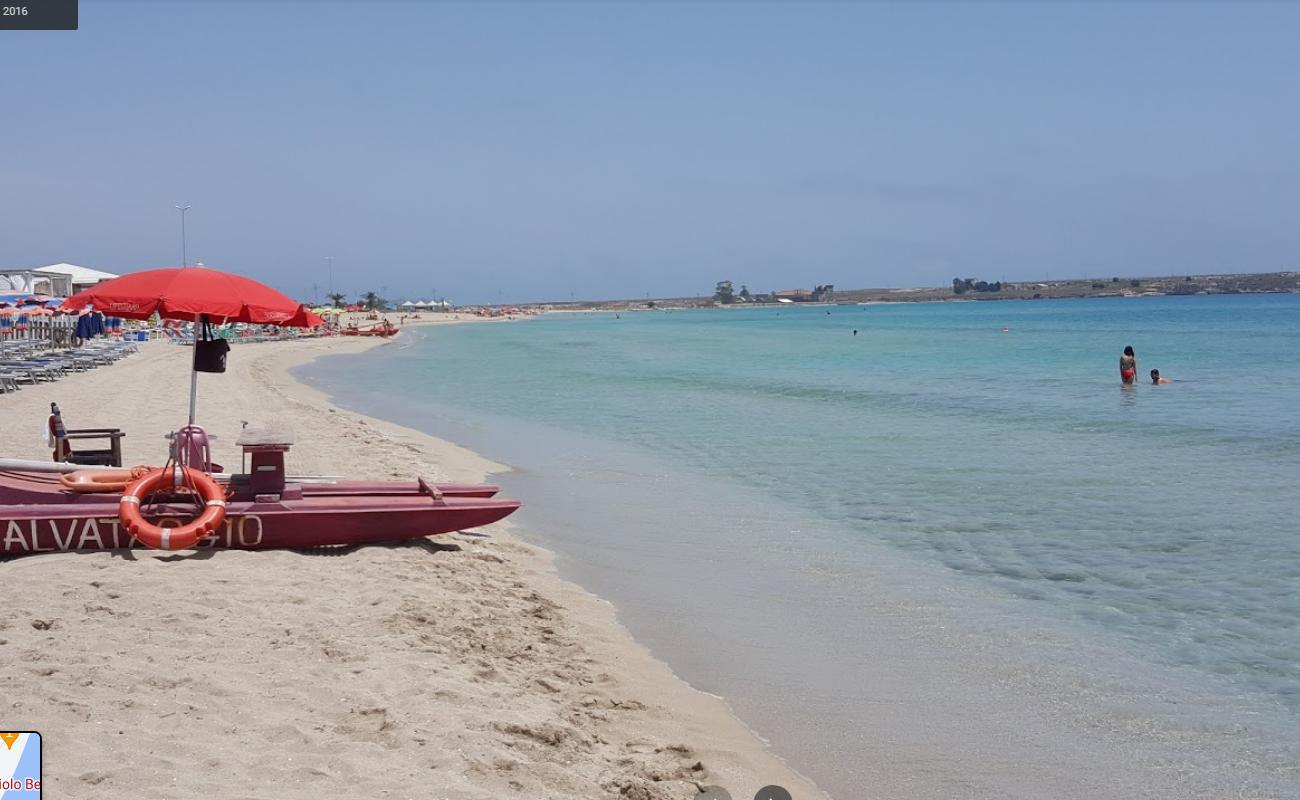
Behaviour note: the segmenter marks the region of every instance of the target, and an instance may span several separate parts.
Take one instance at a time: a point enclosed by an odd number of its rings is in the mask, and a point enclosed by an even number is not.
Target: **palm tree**
[[[327,297],[332,303],[335,308],[341,308],[346,298],[344,293],[333,293],[327,294]]]
[[[383,301],[374,291],[368,291],[359,298],[359,303],[364,306],[367,310],[379,310],[383,305]]]

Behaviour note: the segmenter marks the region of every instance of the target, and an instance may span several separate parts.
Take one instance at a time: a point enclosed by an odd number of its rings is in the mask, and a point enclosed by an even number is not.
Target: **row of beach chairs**
[[[23,384],[35,384],[57,380],[73,372],[83,372],[113,363],[138,350],[136,343],[127,341],[105,340],[91,340],[74,349],[51,349],[46,342],[32,341],[12,341],[0,342],[0,393],[18,391]]]
[[[318,333],[307,333],[288,329],[277,332],[254,330],[240,331],[222,336],[229,344],[234,345],[238,344],[296,339],[322,335]],[[193,332],[174,328],[162,328],[159,337],[172,344],[188,346],[193,344]]]

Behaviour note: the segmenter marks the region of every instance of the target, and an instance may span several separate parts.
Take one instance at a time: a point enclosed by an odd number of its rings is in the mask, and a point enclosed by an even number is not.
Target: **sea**
[[[393,343],[362,355],[325,357],[299,372],[342,405],[456,441],[512,467],[495,480],[526,506],[515,518],[521,535],[554,551],[564,575],[614,604],[631,633],[693,686],[721,696],[778,754],[837,798],[1300,798],[1300,295],[1234,295],[772,307],[556,314],[514,321],[407,329]],[[1117,360],[1126,344],[1137,351],[1140,383],[1121,387]],[[1150,385],[1152,367],[1173,383]]]

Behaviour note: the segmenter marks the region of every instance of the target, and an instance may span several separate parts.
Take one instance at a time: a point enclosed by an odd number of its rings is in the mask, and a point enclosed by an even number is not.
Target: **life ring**
[[[64,488],[76,493],[111,493],[121,492],[132,482],[153,471],[153,467],[137,466],[129,469],[114,468],[98,470],[80,470],[60,475],[60,482]]]
[[[185,467],[175,466],[151,471],[127,487],[119,503],[119,518],[129,533],[148,547],[165,550],[179,550],[191,548],[202,538],[217,528],[225,520],[226,506],[225,493],[215,480],[201,471]],[[142,499],[160,491],[180,489],[193,486],[204,502],[204,509],[197,519],[177,528],[165,528],[146,521],[141,512]]]

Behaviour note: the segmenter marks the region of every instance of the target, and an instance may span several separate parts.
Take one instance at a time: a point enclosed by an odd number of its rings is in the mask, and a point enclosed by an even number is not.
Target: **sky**
[[[1300,269],[1300,3],[1246,3],[742,2],[254,2],[250,0],[80,0],[80,31],[0,32],[0,269],[68,262],[119,272],[181,263],[180,205],[187,205],[187,258],[253,276],[304,299],[323,298],[331,286],[351,296],[372,290],[394,300],[442,296],[459,303],[708,295],[719,279],[761,291],[829,283],[845,288],[945,285],[955,276],[1004,280]]]

